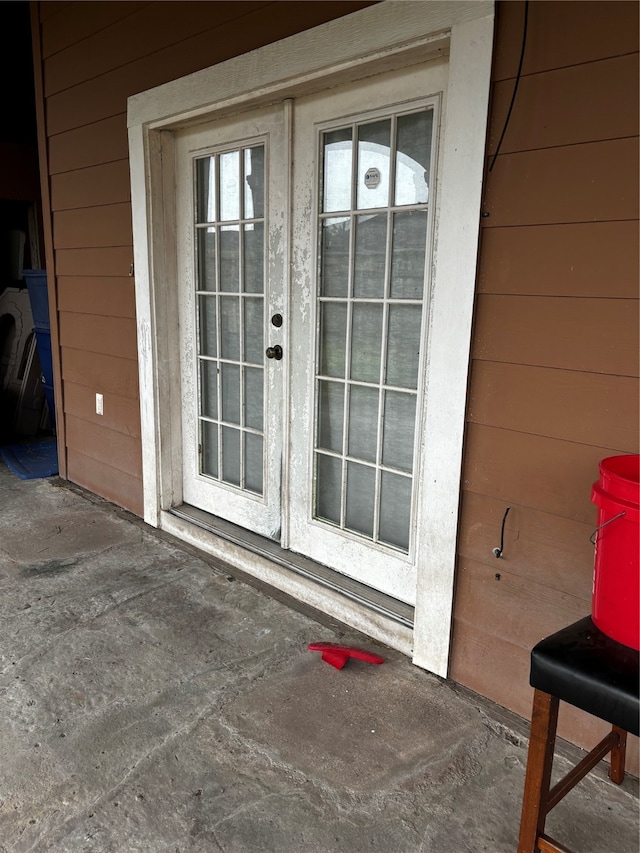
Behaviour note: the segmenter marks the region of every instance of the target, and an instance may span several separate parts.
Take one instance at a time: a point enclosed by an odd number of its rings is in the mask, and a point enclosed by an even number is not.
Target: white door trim
[[[424,559],[420,564],[415,615],[413,660],[416,664],[445,677],[448,666],[464,422],[493,34],[493,0],[446,2],[390,0],[130,98],[128,108],[143,459],[144,519],[153,526],[163,526],[164,511],[181,502],[181,474],[179,426],[180,404],[179,379],[171,355],[176,351],[175,256],[173,234],[173,128],[323,89],[331,85],[449,54],[449,78],[441,140],[440,208],[435,237],[434,272],[426,375],[428,406],[425,429],[426,470],[421,490],[422,510],[426,519]],[[277,583],[282,589],[288,586],[286,577]]]

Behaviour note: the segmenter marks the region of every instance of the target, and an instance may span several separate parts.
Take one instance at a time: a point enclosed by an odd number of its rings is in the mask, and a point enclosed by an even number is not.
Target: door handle
[[[266,349],[266,354],[267,358],[272,359],[281,360],[283,356],[283,351],[281,345],[274,345],[276,346],[271,346]]]

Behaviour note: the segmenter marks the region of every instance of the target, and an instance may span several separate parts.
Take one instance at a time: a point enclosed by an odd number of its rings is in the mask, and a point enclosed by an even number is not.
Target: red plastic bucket
[[[599,462],[600,480],[593,484],[591,499],[598,508],[597,528],[593,536],[595,551],[592,616],[594,622],[601,631],[624,645],[640,650],[640,568],[639,563],[640,541],[640,455],[625,455],[609,457]]]

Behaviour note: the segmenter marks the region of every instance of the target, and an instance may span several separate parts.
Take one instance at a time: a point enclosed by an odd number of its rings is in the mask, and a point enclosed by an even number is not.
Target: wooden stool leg
[[[547,810],[546,806],[550,785],[557,725],[559,699],[537,689],[534,694],[530,735],[519,838],[518,853],[536,853],[537,848],[536,843],[538,836],[543,834]]]
[[[618,736],[618,744],[613,747],[611,751],[611,764],[609,774],[611,780],[617,784],[621,784],[624,781],[625,773],[626,747],[627,735],[626,731],[614,725],[613,730]]]

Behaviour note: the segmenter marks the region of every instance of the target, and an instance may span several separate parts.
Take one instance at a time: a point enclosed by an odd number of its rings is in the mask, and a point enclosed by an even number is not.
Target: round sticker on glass
[[[377,168],[373,167],[367,170],[364,176],[364,182],[365,186],[369,189],[374,189],[380,184],[381,176],[380,172]]]

